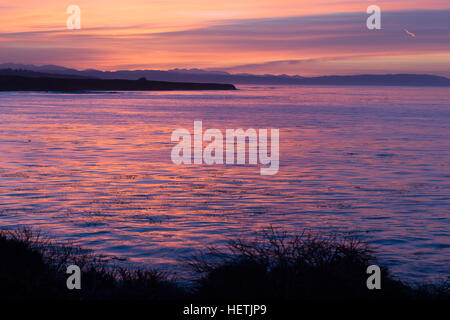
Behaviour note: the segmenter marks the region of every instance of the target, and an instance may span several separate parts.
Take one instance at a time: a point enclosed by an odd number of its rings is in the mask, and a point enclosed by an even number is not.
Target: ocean
[[[267,227],[293,232],[306,230],[327,234],[331,232],[356,237],[368,242],[382,264],[390,267],[394,276],[410,282],[442,279],[450,275],[450,94],[449,88],[367,87],[240,86],[237,91],[153,92],[110,92],[79,94],[23,92],[0,92],[0,228],[12,229],[18,226],[33,226],[59,241],[69,241],[104,255],[121,258],[136,266],[152,266],[175,272],[183,259],[210,245],[221,247],[230,239],[251,237]],[[240,165],[174,164],[171,159],[173,130],[184,128],[192,132],[195,120],[201,120],[204,129],[279,129],[279,172],[273,175],[260,175],[260,165]]]

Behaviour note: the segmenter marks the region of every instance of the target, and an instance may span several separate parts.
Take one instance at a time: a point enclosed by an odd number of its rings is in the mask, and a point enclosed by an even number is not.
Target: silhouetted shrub
[[[397,280],[393,279],[386,268],[381,267],[381,278],[382,290],[368,290],[366,284],[367,276],[366,272],[368,265],[377,264],[373,254],[366,244],[351,238],[339,237],[335,235],[323,236],[306,232],[292,237],[286,233],[268,229],[252,241],[234,240],[229,242],[227,249],[221,250],[210,248],[204,252],[191,258],[189,264],[198,275],[195,291],[199,299],[224,300],[234,299],[241,300],[267,300],[271,301],[286,300],[323,299],[422,299],[449,298],[448,284],[437,286],[425,286],[414,288]]]
[[[231,241],[225,250],[210,248],[193,257],[188,264],[198,275],[194,287],[187,291],[178,285],[177,281],[166,273],[155,270],[131,270],[112,265],[108,259],[97,256],[76,246],[56,244],[30,228],[24,228],[14,231],[0,231],[0,299],[100,300],[146,300],[155,301],[202,300],[233,301],[239,300],[254,301],[264,301],[319,299],[450,299],[449,281],[436,285],[422,285],[413,287],[392,278],[386,268],[382,268],[381,290],[368,290],[366,286],[366,267],[377,262],[365,243],[353,239],[334,236],[321,236],[308,233],[292,236],[284,232],[277,232],[272,229],[266,230],[252,241],[237,240]],[[82,271],[82,290],[68,290],[66,286],[66,267],[71,264],[77,264]]]
[[[0,299],[73,299],[77,300],[114,299],[132,299],[159,300],[180,299],[185,296],[185,292],[172,280],[165,274],[155,270],[128,270],[110,265],[107,259],[98,257],[76,246],[58,245],[53,243],[39,233],[29,228],[23,228],[15,231],[0,231]],[[66,270],[67,266],[73,264],[79,266],[82,271],[82,290],[68,290],[66,284],[67,277]]]

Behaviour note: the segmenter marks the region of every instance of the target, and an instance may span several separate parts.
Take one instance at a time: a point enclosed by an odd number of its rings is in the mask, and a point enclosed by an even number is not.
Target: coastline
[[[153,81],[144,79],[134,80],[126,80],[120,79],[110,80],[86,78],[76,78],[46,77],[28,77],[12,75],[0,75],[0,91],[35,91],[58,92],[120,91],[174,91],[197,90],[236,90],[235,86],[231,84],[209,83],[166,82],[164,81]]]

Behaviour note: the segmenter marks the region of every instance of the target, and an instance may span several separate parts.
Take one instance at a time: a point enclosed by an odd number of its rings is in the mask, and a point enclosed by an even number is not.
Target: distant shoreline
[[[450,87],[450,78],[428,74],[370,74],[348,75],[332,75],[311,77],[280,75],[231,74],[223,72],[218,72],[179,70],[160,71],[156,70],[137,70],[103,71],[91,69],[82,71],[55,66],[43,67],[20,65],[0,64],[0,80],[4,77],[47,78],[88,80],[131,81],[141,81],[145,78],[154,83],[165,83],[158,88],[143,88],[137,90],[235,90],[234,85],[287,85],[310,86],[392,86],[427,87]],[[119,90],[134,90],[124,88]],[[168,83],[173,84],[172,88]],[[0,82],[0,92],[2,86]],[[181,85],[182,89],[178,89]]]
[[[78,70],[55,66],[41,66],[10,64],[0,64],[0,76],[17,76],[29,78],[41,78],[45,77],[52,78],[112,80],[128,80],[149,79],[156,82],[185,83],[202,85],[206,84],[213,85],[224,84],[229,86],[238,85],[289,85],[310,86],[314,85],[337,86],[398,86],[421,87],[450,87],[450,78],[429,74],[367,74],[345,75],[329,75],[310,77],[286,75],[279,75],[233,74],[225,72],[219,72],[200,70],[169,70],[165,71],[157,70],[133,70],[103,71],[92,69]]]
[[[235,86],[231,84],[207,83],[171,82],[161,81],[151,81],[144,78],[137,80],[111,79],[75,78],[51,77],[47,76],[43,77],[31,77],[11,75],[0,75],[0,91],[35,91],[58,92],[78,92],[101,91],[169,91],[202,90],[236,90]]]

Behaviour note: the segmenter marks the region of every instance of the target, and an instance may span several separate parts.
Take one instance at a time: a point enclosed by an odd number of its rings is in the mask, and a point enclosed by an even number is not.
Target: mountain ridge
[[[450,79],[442,76],[426,74],[369,74],[347,75],[334,75],[310,77],[265,74],[267,75],[241,74],[231,74],[227,72],[219,71],[209,71],[198,69],[174,69],[165,71],[161,70],[129,70],[103,71],[92,69],[78,70],[55,65],[46,65],[40,66],[9,63],[0,64],[0,69],[7,70],[13,70],[19,72],[39,72],[60,77],[63,76],[71,78],[91,78],[109,80],[136,80],[144,78],[154,81],[179,82],[237,84],[245,84],[294,85],[365,85],[388,86],[437,86],[450,87]]]

